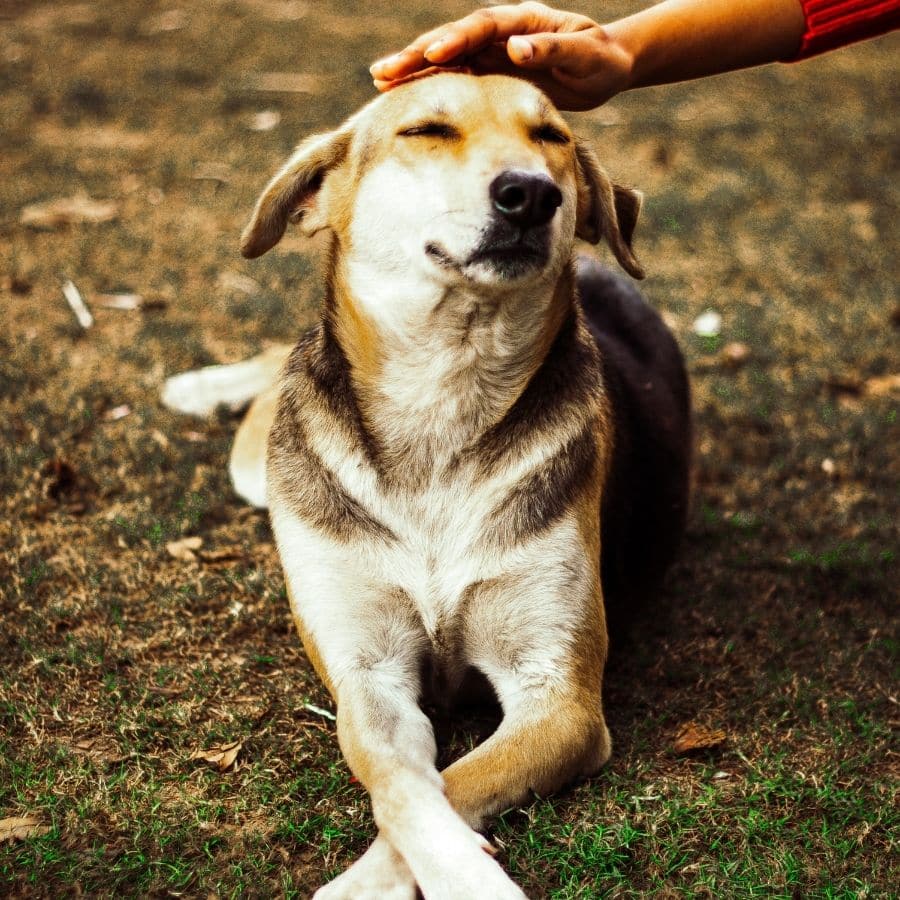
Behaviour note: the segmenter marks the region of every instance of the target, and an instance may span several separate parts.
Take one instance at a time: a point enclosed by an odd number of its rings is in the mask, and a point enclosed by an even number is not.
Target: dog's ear
[[[638,279],[644,278],[644,270],[634,254],[632,246],[633,235],[644,197],[640,192],[613,184],[601,166],[594,152],[583,143],[576,142],[578,193],[576,220],[576,235],[594,245],[605,238],[618,262],[629,274]]]
[[[305,234],[312,235],[329,224],[320,202],[320,190],[327,174],[345,159],[353,136],[353,130],[348,122],[338,130],[321,135],[312,136],[299,145],[288,161],[272,179],[259,197],[250,221],[242,233],[240,249],[245,258],[256,258],[275,246],[284,235],[288,222],[301,223]]]

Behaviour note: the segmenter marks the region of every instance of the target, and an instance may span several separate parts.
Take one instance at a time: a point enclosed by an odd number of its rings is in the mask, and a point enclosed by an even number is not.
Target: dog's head
[[[305,140],[266,187],[242,236],[242,254],[253,259],[279,242],[289,222],[298,223],[307,235],[327,228],[335,232],[342,257],[365,270],[368,278],[410,278],[442,288],[469,283],[481,292],[512,287],[530,281],[557,278],[568,260],[576,236],[595,244],[605,238],[619,263],[636,278],[644,275],[630,244],[641,203],[640,194],[612,184],[591,150],[577,140],[550,101],[531,84],[510,77],[443,74],[411,82],[378,97],[334,131]]]

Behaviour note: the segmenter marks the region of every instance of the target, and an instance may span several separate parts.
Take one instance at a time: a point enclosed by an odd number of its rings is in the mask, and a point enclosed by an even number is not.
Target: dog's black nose
[[[543,225],[550,221],[556,210],[562,203],[562,194],[554,182],[547,175],[508,170],[497,176],[490,185],[489,193],[495,209],[511,223],[525,229]]]

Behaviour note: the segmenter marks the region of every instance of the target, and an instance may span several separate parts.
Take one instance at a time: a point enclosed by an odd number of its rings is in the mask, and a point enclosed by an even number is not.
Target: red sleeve
[[[806,20],[806,27],[798,53],[792,61],[796,61],[861,40],[881,35],[900,27],[900,0],[800,0]]]

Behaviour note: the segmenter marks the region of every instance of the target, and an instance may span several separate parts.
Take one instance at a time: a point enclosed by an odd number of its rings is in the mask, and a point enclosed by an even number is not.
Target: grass
[[[292,236],[259,263],[239,260],[236,240],[256,193],[301,136],[333,126],[370,96],[365,64],[436,20],[422,3],[359,3],[299,5],[236,0],[161,19],[163,4],[42,4],[18,0],[0,15],[0,502],[0,818],[33,814],[51,829],[43,836],[0,844],[0,894],[7,896],[306,896],[357,858],[374,835],[368,799],[340,758],[331,721],[308,708],[332,705],[299,648],[267,519],[233,497],[224,465],[237,420],[224,414],[203,422],[174,417],[157,403],[163,377],[190,367],[245,358],[274,340],[292,340],[310,321],[321,298],[316,247]],[[504,814],[491,831],[502,861],[531,897],[886,897],[897,895],[897,803],[898,397],[866,392],[868,379],[897,372],[896,222],[894,46],[890,38],[813,61],[625,96],[603,111],[572,117],[578,132],[595,141],[609,170],[648,195],[636,247],[650,273],[645,293],[666,315],[689,359],[696,414],[696,497],[684,550],[657,602],[613,646],[604,695],[615,755],[601,776]],[[118,220],[36,232],[17,224],[22,206],[78,192],[119,203]],[[309,96],[253,92],[248,74],[298,70],[321,79]],[[693,757],[673,754],[674,733],[690,720],[726,731],[724,745]],[[485,722],[439,723],[445,760],[473,745]],[[64,279],[75,280],[95,314],[96,326],[82,333],[60,295]],[[155,307],[130,314],[101,307],[100,293],[138,292]],[[234,769],[221,773],[194,754],[236,740],[241,746]],[[165,545],[186,536],[201,536],[208,558],[174,560]],[[720,336],[700,339],[690,323],[710,307],[724,317]],[[265,108],[281,113],[281,122],[268,133],[248,130],[249,117]],[[741,367],[723,364],[722,348],[738,340],[750,351]],[[245,294],[223,272],[251,277],[260,290]],[[441,7],[440,18],[468,11],[455,1]],[[131,412],[117,421],[106,414],[123,403]],[[214,166],[220,181],[194,178]],[[612,3],[610,17],[638,4]]]

